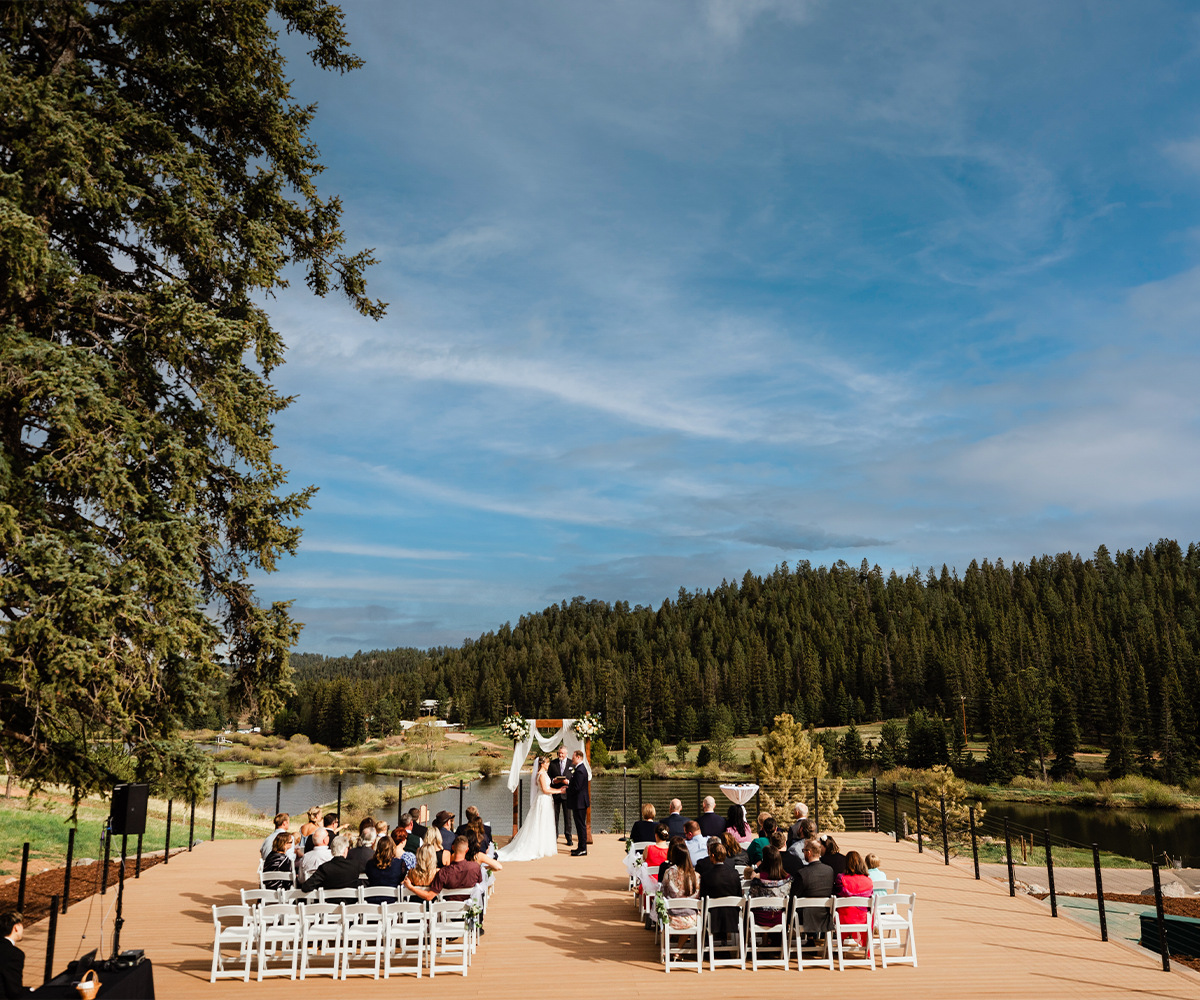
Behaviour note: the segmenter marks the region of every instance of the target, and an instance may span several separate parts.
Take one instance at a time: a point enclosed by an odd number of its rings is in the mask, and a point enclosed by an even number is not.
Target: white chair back
[[[889,894],[875,897],[876,907],[873,920],[882,967],[886,969],[889,963],[909,963],[917,967],[917,958],[914,929],[914,918],[916,894]],[[903,948],[901,955],[888,956],[888,948]]]
[[[724,897],[709,897],[704,900],[703,921],[704,934],[708,950],[710,970],[723,966],[736,966],[745,969],[746,955],[745,938],[743,930],[746,908],[746,900],[741,896],[728,896]],[[720,946],[716,945],[711,918],[714,911],[724,909],[736,910],[737,914],[734,922],[736,927],[736,943]],[[716,954],[718,950],[735,952],[734,957],[717,959]]]
[[[257,928],[257,922],[253,908],[247,905],[225,906],[212,905],[214,928],[213,956],[209,982],[214,982],[219,978],[230,978],[239,977],[248,982]],[[223,944],[238,945],[239,955],[244,961],[244,967],[241,973],[225,970],[222,948]]]
[[[835,897],[793,897],[791,924],[798,969],[821,966],[826,967],[831,971],[834,969],[833,920]],[[804,924],[804,910],[822,909],[826,912],[825,931],[817,933],[816,940],[813,944],[805,945],[803,941],[805,935]]]
[[[874,970],[874,936],[872,930],[875,913],[877,896],[868,897],[847,897],[834,899],[834,936],[837,952],[839,972],[849,966],[866,966]],[[847,947],[863,953],[861,958],[845,958]],[[852,909],[865,910],[865,916],[858,915],[852,916],[847,912]]]
[[[318,892],[318,901],[322,903],[345,903],[354,905],[361,903],[361,894],[359,888],[350,888],[331,890],[320,888]]]
[[[242,905],[253,907],[263,903],[277,903],[280,901],[278,892],[275,890],[263,890],[265,889],[253,890],[241,889],[240,893]]]

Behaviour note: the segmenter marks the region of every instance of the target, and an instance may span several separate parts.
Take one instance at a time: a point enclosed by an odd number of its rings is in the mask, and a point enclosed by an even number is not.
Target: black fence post
[[[622,816],[623,826],[622,835],[632,827],[628,822],[627,791],[627,767],[623,767],[622,784],[622,795],[623,803]]]
[[[276,797],[275,808],[277,816],[280,812],[281,798],[281,781],[277,781]]]
[[[1098,844],[1093,843],[1093,854],[1099,919],[1102,941],[1108,940],[1102,876]]]
[[[699,817],[702,813],[702,799],[701,778],[696,778],[696,800],[697,804],[696,809],[696,816]]]
[[[819,807],[819,785],[818,778],[814,776],[813,783],[813,806],[811,816],[818,832],[820,830]]]
[[[169,798],[167,811],[165,833],[164,855],[163,864],[169,864],[171,827],[173,800]]]
[[[1057,918],[1057,907],[1053,866],[1052,847],[1050,837],[1050,832],[1048,828],[1044,828],[1045,845],[1048,879],[1052,916]]]
[[[638,779],[638,811],[640,816],[642,807],[645,803],[645,799],[643,797],[643,780],[640,776]]]
[[[215,836],[217,816],[218,796],[219,784],[214,783],[212,817],[210,837],[210,841],[215,841]]]
[[[920,809],[919,792],[914,790],[913,794],[914,798],[916,822],[918,852],[923,854],[923,839],[921,815]]]
[[[947,815],[944,795],[940,795],[940,811],[942,830],[944,860],[944,864],[948,867],[949,863],[948,833],[947,824]]]
[[[1158,864],[1152,861],[1151,865],[1155,900],[1158,934],[1163,970],[1170,972],[1170,962],[1165,923],[1163,899],[1161,889],[1160,877]]]
[[[142,856],[143,840],[143,834],[139,834],[138,836],[135,867],[135,879],[140,878],[140,872]]]
[[[18,894],[17,912],[23,913],[25,901],[27,876],[30,847],[30,842],[24,842],[22,850],[22,856]]]
[[[523,802],[523,784],[519,774],[518,776],[518,807],[519,823],[523,818],[524,813]]]
[[[901,839],[900,818],[898,803],[898,785],[893,783],[892,793],[893,803],[893,817],[895,841],[899,843]]]
[[[464,781],[460,777],[459,788],[459,809],[457,817],[461,822],[464,815],[463,811],[464,799]]]
[[[403,821],[403,780],[401,777],[398,781],[398,791],[397,804],[398,802],[397,826],[401,825]]]
[[[877,782],[877,777],[872,776],[872,783],[873,820],[873,832],[879,833],[879,800]]]
[[[51,897],[51,903],[46,948],[44,972],[44,982],[49,982],[53,977],[53,971],[54,955],[60,897],[56,895]]]
[[[338,783],[337,806],[336,810],[337,820],[340,828],[341,820],[342,788],[342,782],[340,779]]]
[[[1004,827],[1006,851],[1010,897],[1015,896],[1015,878],[1013,865],[1011,839],[1009,828],[1009,821],[1007,817],[1004,818]]]
[[[70,885],[72,872],[74,847],[76,828],[73,827],[68,830],[68,843],[64,881],[62,907],[62,912],[66,913],[68,909],[70,897]]]
[[[111,835],[110,828],[110,818],[105,821],[103,829],[104,845],[104,856],[102,866],[99,877],[100,885],[100,894],[105,896],[107,887],[107,879],[109,866]]]
[[[188,850],[190,853],[193,849],[194,840],[195,812],[196,802],[193,795],[190,805],[189,835],[188,842]]]
[[[972,850],[974,866],[974,875],[976,880],[980,880],[980,875],[978,849],[975,821],[975,806],[969,807],[969,821],[972,844]]]

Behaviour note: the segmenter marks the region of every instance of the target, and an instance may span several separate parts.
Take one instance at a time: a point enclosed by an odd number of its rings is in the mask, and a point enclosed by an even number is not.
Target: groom
[[[578,840],[578,847],[571,852],[572,856],[583,856],[587,855],[587,832],[586,821],[587,811],[590,804],[590,773],[582,751],[576,750],[572,756],[573,772],[568,783],[565,795],[568,807],[573,813]]]
[[[550,762],[547,773],[552,787],[557,788],[564,787],[569,784],[569,780],[573,773],[574,767],[568,759],[566,747],[560,743],[556,758]],[[557,832],[559,815],[561,812],[566,844],[569,848],[572,844],[571,835],[571,822],[570,811],[562,795],[553,797],[555,820],[555,828]]]

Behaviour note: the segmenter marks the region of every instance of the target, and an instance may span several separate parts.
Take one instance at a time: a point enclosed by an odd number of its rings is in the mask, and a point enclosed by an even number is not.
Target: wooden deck
[[[823,997],[863,998],[865,989],[928,998],[1129,997],[1200,998],[1200,978],[1190,971],[1163,974],[1157,956],[1099,940],[1097,933],[1067,918],[1051,919],[1048,907],[1026,897],[1008,898],[1006,887],[987,880],[976,882],[967,870],[878,835],[840,835],[843,849],[876,850],[890,876],[900,878],[902,891],[916,891],[919,968],[857,969],[831,973],[823,969],[703,972],[662,972],[652,932],[641,927],[626,889],[620,841],[599,837],[586,858],[559,857],[505,868],[489,911],[484,938],[469,977],[439,973],[436,983],[406,975],[386,981],[355,976],[332,991],[382,997],[402,989],[445,999],[477,996],[506,997],[549,988],[584,1000],[628,996],[691,999],[715,989],[727,997],[756,999],[785,987],[814,989]],[[126,884],[123,947],[144,949],[155,964],[156,995],[166,998],[327,996],[332,989],[328,979],[208,982],[212,932],[210,905],[238,902],[237,889],[251,886],[259,841],[221,841],[202,845]],[[70,958],[99,945],[100,913],[106,911],[102,952],[111,947],[113,893],[76,906],[59,920],[55,970],[61,970]],[[26,985],[32,985],[44,966],[45,920],[26,931]]]

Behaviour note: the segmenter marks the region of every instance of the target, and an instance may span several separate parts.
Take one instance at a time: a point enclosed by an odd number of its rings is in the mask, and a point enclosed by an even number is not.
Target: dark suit
[[[727,825],[724,817],[719,815],[714,812],[705,812],[700,815],[698,821],[701,832],[706,839],[710,837],[720,837],[724,834]]]
[[[831,868],[834,873],[839,875],[844,874],[846,866],[846,860],[845,855],[839,852],[823,855],[821,860],[823,864]]]
[[[742,889],[738,871],[727,863],[715,864],[700,876],[700,898],[716,898],[728,896],[742,897]],[[711,920],[712,933],[718,936],[736,933],[738,918],[737,912],[733,910],[720,909],[712,911]]]
[[[427,827],[414,821],[412,831],[412,835],[417,837],[419,840],[423,840],[427,832]]]
[[[781,863],[784,869],[787,874],[794,878],[804,866],[803,860],[791,852],[786,850],[780,854]]]
[[[798,898],[826,898],[833,894],[835,874],[830,866],[818,862],[814,862],[801,868],[792,881],[792,896]],[[823,933],[829,929],[829,917],[827,909],[818,909],[806,907],[800,912],[803,931],[808,934]]]
[[[327,890],[358,888],[360,872],[356,864],[347,857],[335,857],[318,867],[314,873],[305,881],[296,886],[304,892],[310,892],[322,887]]]
[[[360,873],[365,872],[367,864],[374,858],[375,853],[373,848],[364,845],[350,849],[346,857],[357,866]]]
[[[644,820],[638,820],[633,824],[630,834],[630,839],[635,843],[655,842],[655,837],[654,831],[657,825],[657,821]]]
[[[13,998],[30,995],[28,991],[23,988],[23,970],[25,957],[23,951],[7,938],[0,938],[0,988],[3,992],[3,998]]]
[[[563,829],[567,845],[571,847],[570,813],[564,796],[556,795],[552,799],[554,808],[556,836],[558,828],[559,818],[561,812]],[[556,756],[547,767],[547,775],[551,783],[552,788],[562,786],[554,784],[556,778],[565,778],[569,780],[574,773],[575,769],[569,757],[565,762],[559,760]]]
[[[567,801],[567,805],[573,813],[579,843],[577,849],[582,852],[587,851],[587,811],[590,805],[590,773],[584,764],[575,768],[570,778],[565,797]]]
[[[673,813],[668,816],[666,821],[671,837],[680,836],[685,836],[684,826],[689,821],[688,818],[678,813]]]

